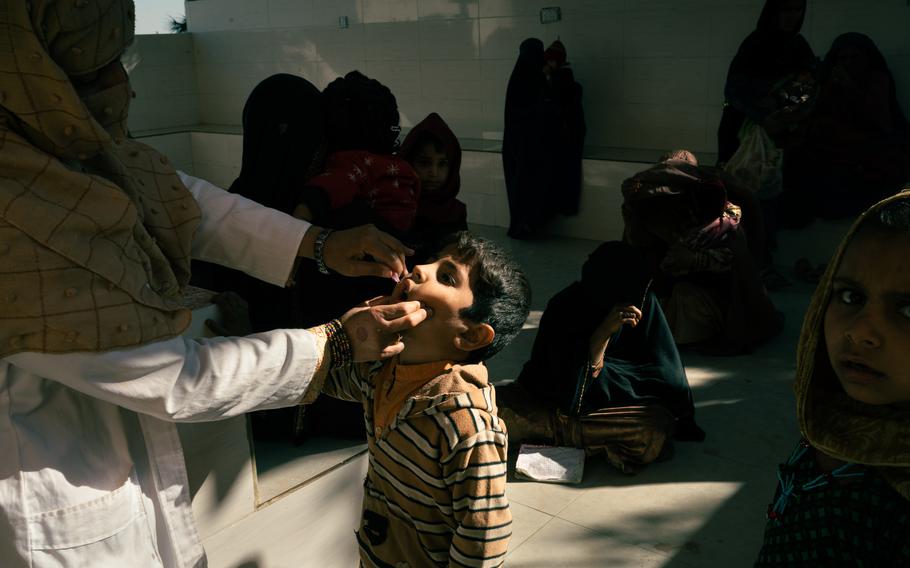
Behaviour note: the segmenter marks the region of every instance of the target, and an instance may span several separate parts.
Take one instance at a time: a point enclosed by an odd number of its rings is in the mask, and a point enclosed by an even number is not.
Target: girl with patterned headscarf
[[[813,296],[802,329],[798,350],[795,390],[799,426],[802,438],[788,460],[778,468],[779,486],[768,508],[764,542],[756,566],[814,567],[819,566],[910,566],[910,193],[904,192],[872,207],[855,224],[841,244]]]
[[[181,292],[190,277],[190,257],[230,265],[279,286],[287,283],[298,256],[312,257],[345,274],[385,274],[404,270],[404,246],[370,227],[329,234],[320,229],[173,170],[164,156],[126,136],[126,119],[131,90],[119,57],[133,38],[134,5],[129,0],[0,0],[0,239],[0,454],[0,555],[4,568],[56,566],[203,566],[206,561],[194,523],[182,449],[173,422],[216,420],[255,409],[292,405],[304,399],[330,366],[350,358],[374,359],[402,350],[392,330],[413,325],[426,315],[414,303],[357,309],[338,322],[308,330],[280,330],[248,337],[189,340],[180,336],[190,322],[190,312],[181,306]],[[364,253],[380,262],[362,263]]]

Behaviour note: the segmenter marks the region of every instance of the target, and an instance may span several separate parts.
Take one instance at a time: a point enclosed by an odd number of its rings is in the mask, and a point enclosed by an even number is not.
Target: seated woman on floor
[[[825,58],[820,77],[821,91],[808,122],[804,143],[791,150],[785,172],[789,179],[798,180],[790,189],[800,197],[794,205],[802,212],[813,211],[823,218],[843,218],[856,215],[874,203],[901,190],[910,179],[910,126],[898,103],[894,80],[883,55],[868,36],[858,33],[845,33],[836,38]]]
[[[525,440],[583,448],[590,454],[605,452],[609,462],[623,472],[634,472],[644,465],[671,454],[672,439],[701,441],[706,434],[695,424],[692,395],[684,369],[659,303],[649,289],[650,278],[636,251],[619,241],[601,244],[583,265],[582,278],[551,298],[542,317],[531,355],[516,382],[497,389],[500,415],[507,423],[512,444]]]
[[[656,165],[633,176],[623,182],[624,241],[633,247],[644,257],[654,284],[652,289],[660,300],[677,344],[689,346],[705,354],[736,354],[745,352],[780,332],[784,316],[776,310],[767,293],[741,224],[742,209],[728,201],[726,179],[716,169],[700,168],[692,152],[677,150],[665,155]],[[759,212],[753,203],[748,210]]]

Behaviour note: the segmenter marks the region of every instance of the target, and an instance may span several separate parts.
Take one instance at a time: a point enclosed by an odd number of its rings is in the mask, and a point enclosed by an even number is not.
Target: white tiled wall
[[[227,189],[240,173],[242,150],[242,136],[238,135],[193,132],[189,134],[194,158],[194,175],[203,178],[220,187]]]
[[[685,146],[698,151],[714,151],[726,69],[741,40],[754,28],[763,0],[413,0],[195,0],[186,4],[189,27],[194,39],[202,123],[238,124],[244,100],[255,83],[276,71],[303,74],[320,88],[348,70],[359,69],[387,84],[398,96],[403,126],[413,125],[430,111],[438,111],[462,138],[501,139],[505,87],[522,39],[534,35],[548,43],[558,36],[564,41],[579,82],[584,86],[589,145],[655,149]],[[823,54],[837,34],[851,30],[870,34],[889,58],[905,108],[910,110],[910,42],[905,38],[910,25],[910,7],[905,0],[811,0],[803,31],[817,53]],[[541,6],[560,6],[563,21],[545,25],[538,23]],[[339,30],[338,17],[347,16],[349,28]]]
[[[122,59],[130,74],[132,87],[137,97],[131,101],[129,113],[129,128],[135,134],[143,131],[193,125],[201,120],[192,34],[169,34],[165,35],[139,35]]]

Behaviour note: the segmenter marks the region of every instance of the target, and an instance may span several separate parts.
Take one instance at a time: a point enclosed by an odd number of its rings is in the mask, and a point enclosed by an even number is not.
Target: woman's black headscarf
[[[304,78],[288,74],[276,74],[265,79],[253,89],[243,109],[243,151],[241,172],[230,188],[231,192],[242,195],[263,205],[288,213],[292,212],[298,201],[298,191],[304,187],[306,181],[321,170],[324,156],[325,132],[322,98],[318,89]]]
[[[737,55],[731,63],[730,73],[744,72],[755,77],[770,79],[777,79],[805,69],[813,56],[805,41],[800,34],[805,15],[806,2],[803,0],[803,17],[793,31],[784,31],[779,29],[779,12],[787,0],[767,0],[763,8],[754,32],[744,40]]]
[[[642,300],[650,280],[650,276],[642,254],[628,244],[618,241],[610,241],[602,244],[590,254],[582,268],[581,287],[585,297],[583,301],[588,307],[585,311],[597,312],[596,318],[599,322],[613,306],[619,303],[633,304],[641,308]]]
[[[799,34],[804,21],[807,2],[803,0],[803,15],[794,31],[784,32],[779,29],[779,14],[783,4],[788,0],[767,0],[760,15],[756,29],[758,31],[766,33],[780,33],[788,35],[794,35]]]
[[[822,81],[826,81],[832,69],[838,62],[839,55],[844,49],[854,48],[862,52],[866,56],[868,70],[882,72],[888,75],[889,86],[889,95],[890,111],[894,121],[894,128],[910,134],[910,123],[903,113],[896,95],[896,84],[884,56],[871,38],[864,34],[853,32],[849,32],[840,35],[834,40],[823,61],[822,74]]]
[[[507,85],[505,119],[505,127],[508,131],[520,113],[527,107],[536,103],[546,82],[543,72],[544,60],[544,44],[539,38],[527,38],[520,44],[519,57],[514,67]]]
[[[271,208],[291,214],[298,203],[299,193],[308,179],[319,172],[322,166],[325,136],[320,91],[304,78],[287,74],[276,74],[265,79],[253,89],[243,109],[243,145],[242,166],[240,174],[230,187],[231,191]],[[192,284],[217,291],[233,290],[249,301],[251,318],[255,332],[298,325],[300,316],[296,290],[273,286],[255,279],[239,271],[194,260]]]
[[[390,89],[382,83],[354,70],[328,84],[322,94],[326,118],[328,153],[351,150],[361,150],[383,155],[391,154],[397,149],[400,130],[400,118],[396,98]]]

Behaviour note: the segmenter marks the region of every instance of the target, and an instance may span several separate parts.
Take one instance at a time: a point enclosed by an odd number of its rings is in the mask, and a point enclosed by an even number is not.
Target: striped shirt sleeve
[[[356,402],[362,402],[364,397],[361,377],[367,377],[372,364],[351,364],[331,370],[325,380],[322,386],[322,393],[338,399]]]
[[[507,441],[505,432],[498,428],[492,429],[483,428],[478,430],[474,435],[459,441],[442,460],[446,484],[450,487],[454,517],[458,525],[454,533],[450,549],[450,566],[487,568],[501,566],[506,554],[511,533],[512,518],[506,494]]]

